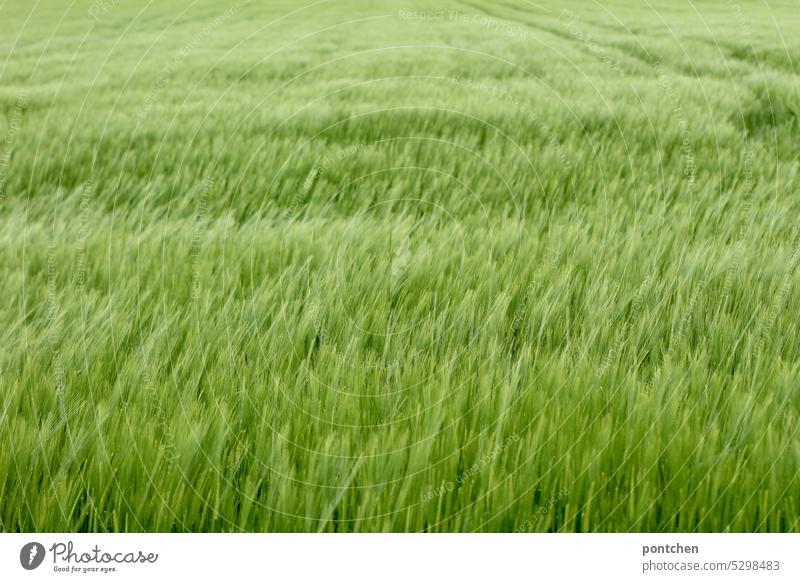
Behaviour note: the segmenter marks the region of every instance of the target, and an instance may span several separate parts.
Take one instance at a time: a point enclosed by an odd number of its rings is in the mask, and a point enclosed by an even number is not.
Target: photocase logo
[[[44,546],[37,542],[30,542],[23,546],[20,552],[20,562],[23,568],[27,570],[33,570],[40,566],[44,559],[46,554]]]

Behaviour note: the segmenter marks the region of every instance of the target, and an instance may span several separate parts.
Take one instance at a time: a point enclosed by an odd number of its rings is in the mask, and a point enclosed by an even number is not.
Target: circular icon
[[[23,568],[27,570],[33,570],[40,566],[44,559],[45,555],[45,549],[43,545],[37,542],[30,542],[23,546],[20,552],[20,562]]]

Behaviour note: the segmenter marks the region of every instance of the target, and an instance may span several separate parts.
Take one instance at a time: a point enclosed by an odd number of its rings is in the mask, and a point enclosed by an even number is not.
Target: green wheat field
[[[162,532],[589,532],[800,532],[800,83],[800,8],[795,0],[436,1],[260,1],[0,0],[0,527],[1,531]]]

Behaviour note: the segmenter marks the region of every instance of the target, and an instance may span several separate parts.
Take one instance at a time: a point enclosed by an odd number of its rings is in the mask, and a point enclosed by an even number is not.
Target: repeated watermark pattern
[[[777,291],[773,296],[762,324],[754,350],[754,355],[755,361],[758,361],[762,356],[768,336],[775,324],[792,285],[792,280],[796,275],[796,268],[800,254],[800,231],[795,236],[793,243],[792,253],[787,263],[784,273]]]
[[[564,499],[568,496],[569,492],[567,488],[562,488],[556,492],[556,494],[549,498],[543,503],[539,504],[534,513],[532,518],[527,519],[516,528],[511,533],[526,533],[535,529],[541,520],[545,516]]]
[[[744,15],[740,4],[732,2],[731,0],[726,0],[726,4],[734,16],[739,28],[740,36],[743,38],[750,39],[752,35],[749,25]]]
[[[45,320],[47,324],[47,336],[52,352],[53,367],[55,382],[56,396],[61,416],[66,418],[65,403],[66,382],[61,345],[61,329],[63,322],[63,316],[57,294],[56,244],[50,243],[47,248],[46,273],[46,287]]]
[[[396,287],[406,275],[408,270],[408,266],[412,256],[410,236],[408,235],[403,236],[394,253],[390,267],[390,274],[392,286]]]
[[[491,450],[482,456],[468,468],[458,474],[455,480],[445,482],[437,488],[427,491],[422,498],[422,502],[427,502],[454,490],[456,485],[460,486],[477,475],[505,451],[509,447],[520,440],[519,434],[514,433],[506,438]]]
[[[633,326],[645,304],[645,298],[654,278],[653,273],[650,273],[640,285],[637,289],[634,296],[630,314],[626,319],[624,326],[620,329],[615,338],[602,363],[598,369],[597,376],[599,379],[611,367],[623,348],[626,342],[629,338],[630,332]]]
[[[79,290],[84,290],[86,283],[88,270],[87,263],[87,244],[89,229],[89,219],[90,205],[93,189],[93,184],[92,180],[87,180],[80,188],[80,212],[78,225],[77,260],[77,286]]]
[[[119,3],[119,0],[97,0],[88,8],[88,14],[94,21],[98,22]]]
[[[540,130],[545,137],[548,144],[555,149],[560,162],[563,168],[569,168],[571,163],[562,145],[549,125],[533,110],[529,104],[522,101],[509,92],[504,86],[493,82],[477,81],[456,76],[452,79],[456,84],[469,89],[483,92],[495,98],[500,99],[515,106],[531,122]]]
[[[681,151],[685,157],[684,174],[691,186],[694,183],[696,174],[696,163],[692,145],[692,134],[688,117],[684,111],[671,80],[665,71],[663,64],[659,61],[654,64],[654,67],[658,80],[671,102],[673,107],[673,112],[678,122],[678,127],[680,131],[681,145]]]
[[[560,14],[560,20],[570,33],[574,39],[584,45],[593,55],[612,69],[622,77],[628,77],[629,73],[619,60],[610,55],[602,46],[595,41],[593,36],[581,29],[578,25],[581,21],[581,17],[567,9],[563,9]]]
[[[668,348],[662,360],[657,366],[654,372],[645,387],[645,393],[650,393],[653,387],[660,379],[663,370],[671,364],[673,356],[677,347],[681,345],[690,321],[695,311],[696,306],[700,298],[704,296],[707,284],[703,280],[694,291],[682,316],[677,329],[674,335],[670,340]]]
[[[211,176],[206,176],[203,181],[201,187],[200,198],[196,214],[194,230],[190,244],[190,249],[189,251],[192,275],[191,298],[196,301],[199,297],[200,291],[200,280],[201,236],[205,217],[207,210],[207,200],[210,192],[214,184],[214,178]]]
[[[676,116],[680,133],[681,145],[680,149],[684,157],[684,175],[690,186],[694,184],[697,170],[696,161],[692,144],[692,134],[688,118],[678,97],[677,92],[662,62],[656,60],[651,66],[660,84],[672,105],[672,112]],[[578,25],[582,18],[566,8],[560,14],[560,20],[575,40],[581,43],[597,58],[608,66],[623,78],[629,78],[630,74],[624,65],[597,42],[591,34],[583,31]]]
[[[466,24],[476,25],[508,36],[517,39],[524,39],[529,37],[529,31],[522,25],[479,14],[467,13],[451,10],[398,10],[398,18],[402,20],[421,21],[442,20]]]
[[[327,155],[311,168],[300,187],[295,193],[292,198],[285,213],[284,218],[289,219],[295,218],[299,213],[299,209],[309,196],[318,182],[321,176],[325,174],[333,165],[339,163],[352,156],[357,155],[364,151],[369,146],[365,143],[359,143],[340,149],[332,155]]]
[[[322,303],[319,300],[315,299],[309,303],[308,310],[312,317],[312,329],[314,334],[313,345],[315,350],[336,345],[336,343],[329,333],[325,324],[325,315],[323,311]],[[387,361],[368,361],[361,364],[362,368],[368,370],[377,370],[386,372],[398,369],[401,365],[400,359],[392,359]]]
[[[326,346],[330,344],[330,339],[324,324],[324,316],[321,304],[318,300],[313,300],[309,306],[309,310],[312,315],[313,320],[312,327],[315,332],[315,341],[316,347]]]
[[[158,428],[162,434],[159,450],[168,465],[176,462],[179,457],[177,450],[175,437],[173,433],[169,420],[163,408],[159,394],[154,385],[151,373],[148,371],[144,371],[141,381],[144,392],[149,398],[154,410],[154,417]]]
[[[157,100],[161,92],[166,86],[169,79],[180,67],[184,60],[204,42],[212,33],[240,11],[251,0],[246,0],[231,7],[216,17],[207,25],[188,43],[180,48],[178,52],[163,68],[157,80],[146,96],[136,115],[141,121],[146,117]]]

